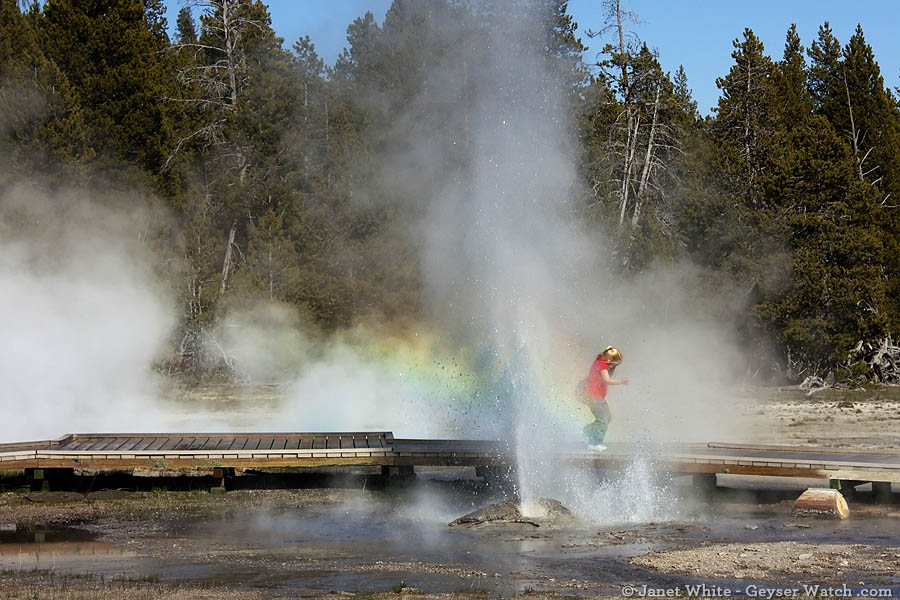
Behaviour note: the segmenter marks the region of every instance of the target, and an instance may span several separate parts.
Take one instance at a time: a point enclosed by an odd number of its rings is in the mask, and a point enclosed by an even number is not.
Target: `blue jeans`
[[[605,400],[589,399],[589,405],[590,409],[595,418],[595,420],[583,428],[585,438],[589,444],[594,445],[601,444],[604,440],[609,423],[611,419],[611,413]]]

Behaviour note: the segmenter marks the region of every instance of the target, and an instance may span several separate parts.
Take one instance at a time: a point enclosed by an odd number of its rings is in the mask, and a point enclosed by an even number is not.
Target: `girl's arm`
[[[627,378],[615,379],[611,377],[607,369],[603,369],[600,373],[602,380],[608,385],[626,385],[631,381]]]

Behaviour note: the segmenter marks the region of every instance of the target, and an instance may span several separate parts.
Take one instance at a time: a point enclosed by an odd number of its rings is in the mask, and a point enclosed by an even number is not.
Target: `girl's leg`
[[[601,444],[605,435],[606,424],[599,420],[596,420],[584,427],[583,431],[585,439],[589,445],[597,445]]]
[[[591,410],[595,417],[595,421],[587,425],[583,430],[585,437],[589,444],[594,445],[602,444],[605,437],[609,422],[611,419],[611,414],[605,400],[591,406]]]

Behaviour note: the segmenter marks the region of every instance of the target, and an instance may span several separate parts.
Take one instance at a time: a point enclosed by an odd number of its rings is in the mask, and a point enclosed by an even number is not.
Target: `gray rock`
[[[569,509],[562,505],[559,501],[547,498],[543,498],[530,502],[527,513],[523,513],[520,501],[505,501],[489,505],[469,513],[451,522],[449,526],[467,526],[472,527],[490,524],[515,523],[526,524],[536,527],[565,524],[576,519]]]

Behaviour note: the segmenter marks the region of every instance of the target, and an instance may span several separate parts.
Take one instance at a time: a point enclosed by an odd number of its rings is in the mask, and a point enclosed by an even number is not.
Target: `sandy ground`
[[[793,542],[773,542],[750,544],[714,544],[698,549],[680,549],[660,552],[632,559],[632,564],[648,567],[660,572],[689,574],[697,577],[766,580],[774,580],[782,583],[800,579],[834,584],[844,582],[852,574],[879,582],[900,572],[900,548],[857,544],[816,544]]]
[[[798,389],[750,389],[741,394],[741,408],[747,419],[760,423],[757,433],[758,443],[811,445],[841,448],[900,449],[900,387],[883,386],[868,390],[826,389],[810,394]]]
[[[403,497],[366,489],[240,490],[220,496],[202,492],[107,492],[87,497],[62,493],[28,498],[22,494],[0,493],[0,598],[229,598],[233,600],[292,597],[367,598],[620,597],[627,586],[683,590],[690,584],[724,585],[740,591],[749,581],[772,586],[828,585],[881,586],[900,596],[900,505],[870,505],[864,498],[851,503],[852,519],[842,522],[792,517],[790,494],[776,499],[721,493],[711,506],[696,507],[677,520],[658,523],[588,524],[560,531],[523,524],[446,534],[439,527],[487,500],[483,497],[467,498],[474,488],[444,483],[429,490],[453,498],[427,517],[436,524],[419,532],[413,506],[402,513],[402,527],[368,509],[389,513],[403,503]],[[900,449],[900,388],[881,388],[873,391],[825,390],[812,395],[795,390],[749,391],[741,410],[766,424],[757,443],[789,443],[843,448]],[[14,552],[29,556],[38,545],[18,540],[32,530],[60,531],[67,539],[47,539],[41,564],[14,564]],[[50,547],[60,549],[48,564]]]

